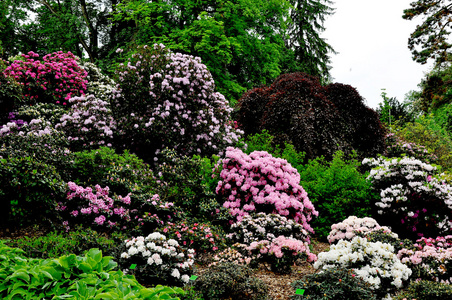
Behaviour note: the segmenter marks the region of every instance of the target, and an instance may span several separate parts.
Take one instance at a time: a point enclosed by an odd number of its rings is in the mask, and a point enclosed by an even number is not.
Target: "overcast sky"
[[[333,82],[347,84],[356,88],[365,99],[367,105],[373,108],[378,107],[378,103],[382,102],[381,89],[385,88],[388,96],[397,98],[401,103],[404,99],[405,94],[411,90],[416,90],[419,82],[430,69],[430,65],[421,65],[413,61],[407,43],[409,36],[421,19],[409,21],[402,18],[403,10],[409,8],[412,0],[336,0],[332,6],[335,8],[335,13],[327,18],[324,24],[326,29],[322,36],[339,53],[332,56],[332,68],[330,72],[333,77]]]

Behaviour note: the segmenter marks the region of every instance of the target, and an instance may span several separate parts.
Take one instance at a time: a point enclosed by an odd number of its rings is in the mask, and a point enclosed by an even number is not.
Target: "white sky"
[[[385,88],[388,97],[396,97],[399,102],[403,102],[406,93],[412,90],[418,90],[417,85],[430,69],[430,65],[421,65],[413,61],[407,43],[410,34],[422,20],[416,19],[409,21],[402,18],[403,10],[410,7],[411,0],[336,0],[332,7],[336,9],[334,14],[326,19],[324,25],[326,29],[322,35],[338,54],[332,55],[331,74],[334,82],[352,85],[366,101],[367,105],[373,108],[378,108],[378,103],[382,102],[381,89]]]

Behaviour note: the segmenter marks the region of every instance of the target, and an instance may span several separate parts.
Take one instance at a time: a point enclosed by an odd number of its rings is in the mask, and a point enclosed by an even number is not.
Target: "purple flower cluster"
[[[296,169],[291,166],[286,160],[273,157],[267,152],[263,151],[255,151],[248,155],[236,148],[228,147],[226,153],[226,157],[222,160],[223,168],[220,174],[221,181],[219,181],[216,190],[217,194],[221,195],[226,199],[223,206],[229,209],[232,216],[236,217],[237,221],[241,221],[244,216],[254,212],[276,213],[294,220],[298,223],[303,225],[304,229],[310,233],[314,232],[308,222],[312,219],[312,215],[318,216],[318,213],[309,199],[306,192],[300,184],[300,176]]]
[[[211,74],[201,62],[200,58],[169,51],[162,45],[154,45],[154,47],[141,46],[128,62],[122,65],[117,73],[119,83],[112,97],[112,109],[120,129],[119,133],[133,141],[135,147],[153,151],[154,157],[166,147],[173,149],[185,155],[202,154],[208,155],[221,153],[223,149],[238,142],[242,131],[234,129],[234,124],[229,122],[232,109],[222,94],[214,92],[215,86]]]
[[[413,143],[406,142],[393,133],[389,133],[391,134],[386,135],[385,140],[386,145],[385,156],[388,157],[399,157],[403,155],[406,155],[410,157],[414,157],[418,159],[431,164],[436,162],[439,158],[435,155],[430,153],[429,152],[426,147]]]
[[[131,202],[130,194],[124,197],[119,195],[109,196],[109,190],[108,186],[103,188],[96,184],[94,191],[91,187],[85,187],[79,186],[73,182],[68,182],[68,190],[65,203],[59,202],[56,209],[62,213],[63,217],[74,218],[80,221],[89,219],[88,223],[96,225],[102,228],[114,228],[112,227],[126,228],[126,224],[131,220],[130,213],[130,209],[125,207],[130,206]],[[70,229],[68,219],[63,223],[68,231]]]
[[[68,113],[63,115],[60,119],[60,123],[56,125],[56,128],[61,128],[66,134],[73,147],[77,150],[84,149],[88,149],[94,147],[105,146],[112,147],[111,143],[113,139],[113,132],[116,128],[116,123],[113,118],[108,102],[98,99],[94,95],[82,96],[78,97],[73,97],[68,101],[72,104]]]
[[[58,51],[44,56],[41,62],[37,53],[31,52],[22,55],[23,60],[16,60],[3,71],[3,76],[11,77],[19,83],[23,89],[23,98],[28,102],[34,103],[38,101],[47,101],[45,102],[55,101],[64,105],[73,95],[83,94],[86,89],[86,80],[87,72],[77,64],[76,57],[70,52],[66,52]],[[43,97],[48,99],[40,99]]]

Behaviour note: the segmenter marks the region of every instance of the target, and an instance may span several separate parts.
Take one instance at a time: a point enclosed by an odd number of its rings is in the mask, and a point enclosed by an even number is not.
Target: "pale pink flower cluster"
[[[141,52],[134,54],[127,64],[123,64],[118,72],[119,78],[119,84],[111,97],[112,107],[117,121],[121,129],[120,134],[128,135],[146,136],[153,141],[153,145],[156,157],[166,147],[173,149],[185,155],[201,154],[205,155],[220,154],[228,146],[235,145],[239,140],[243,132],[235,128],[229,123],[231,116],[232,109],[223,95],[215,91],[215,83],[210,73],[199,57],[195,57],[179,53],[173,53],[162,45],[154,45],[153,49],[146,47],[139,48]]]
[[[421,275],[419,279],[428,280],[452,284],[452,245],[451,240],[452,236],[445,236],[447,237],[427,238],[418,239],[414,247],[417,250],[409,249],[401,249],[397,255],[401,262],[406,264],[416,272],[413,273]]]
[[[66,134],[69,140],[76,150],[85,149],[102,146],[112,146],[111,143],[113,140],[113,133],[116,129],[116,123],[113,118],[110,107],[108,102],[99,99],[92,95],[84,96],[74,97],[68,100],[72,105],[69,111],[60,118],[60,123],[55,126],[57,128],[61,128]]]
[[[217,194],[222,195],[226,200],[222,206],[229,209],[232,216],[236,217],[236,221],[241,221],[245,215],[256,212],[276,213],[303,225],[304,229],[313,234],[313,230],[309,223],[313,216],[318,216],[318,212],[315,209],[306,192],[300,184],[300,176],[297,170],[290,165],[286,160],[271,156],[268,152],[262,151],[255,151],[248,155],[237,148],[227,147],[226,155],[222,162],[223,168],[220,174],[221,179],[218,183],[216,190]]]
[[[217,254],[213,257],[213,262],[209,264],[209,267],[212,266],[220,264],[224,262],[231,262],[240,265],[248,265],[256,258],[253,256],[248,256],[241,253],[241,251],[246,250],[247,246],[248,245],[237,243],[233,245],[233,246],[226,249]],[[234,248],[238,248],[238,250],[236,249]]]
[[[366,234],[375,231],[382,230],[387,233],[394,237],[398,237],[397,234],[391,232],[390,228],[384,226],[380,226],[375,219],[368,217],[363,218],[359,218],[355,216],[351,216],[341,222],[336,224],[331,225],[331,230],[327,238],[330,244],[343,239],[350,240],[358,233]]]

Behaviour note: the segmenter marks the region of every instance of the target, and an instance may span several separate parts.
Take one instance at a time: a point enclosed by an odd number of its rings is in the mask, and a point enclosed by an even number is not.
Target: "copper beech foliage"
[[[239,101],[238,124],[248,136],[265,129],[274,136],[277,143],[291,142],[297,150],[305,152],[307,159],[323,156],[329,160],[337,150],[341,150],[346,153],[356,150],[361,157],[372,157],[384,151],[384,130],[375,111],[365,105],[364,100],[354,88],[348,85],[336,83],[322,86],[317,78],[303,73],[292,73],[279,76],[271,86],[256,88],[245,93]]]

